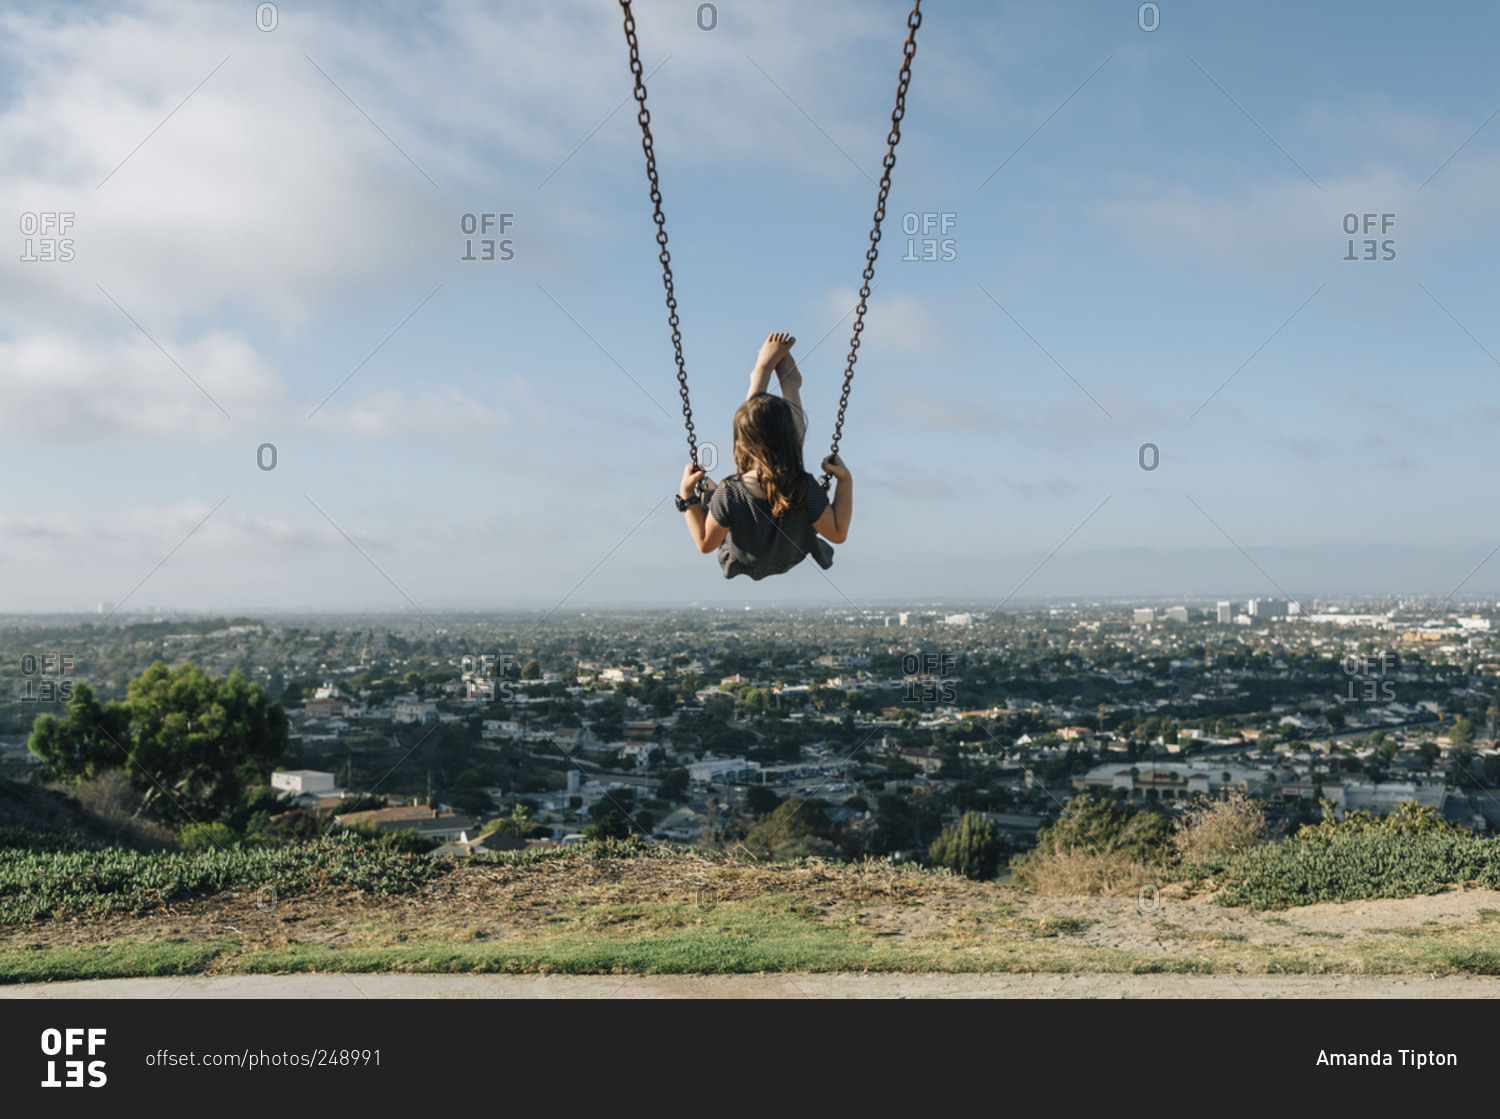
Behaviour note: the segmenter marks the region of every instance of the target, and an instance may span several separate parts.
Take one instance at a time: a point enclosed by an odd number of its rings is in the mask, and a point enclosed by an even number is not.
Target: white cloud
[[[282,382],[244,340],[217,331],[188,342],[165,345],[170,358],[139,333],[114,344],[95,344],[53,334],[33,334],[14,342],[0,343],[0,392],[8,404],[0,414],[0,424],[9,434],[57,442],[77,442],[115,436],[197,431],[225,421],[225,413],[236,419],[258,412],[284,398]]]
[[[872,292],[861,337],[861,345],[887,347],[899,354],[932,358],[952,350],[953,339],[948,326],[921,301],[913,297]],[[825,300],[824,310],[831,320],[848,315],[858,302],[858,290],[843,287],[832,290]],[[835,338],[842,338],[839,348],[841,354],[847,350],[847,340],[853,321],[851,316],[838,327],[825,345],[831,344]]]
[[[311,423],[360,439],[403,442],[408,441],[450,446],[471,439],[495,435],[508,425],[508,417],[487,407],[466,394],[451,388],[443,388],[412,396],[392,391],[371,392],[357,397],[346,406],[330,403],[319,410]]]

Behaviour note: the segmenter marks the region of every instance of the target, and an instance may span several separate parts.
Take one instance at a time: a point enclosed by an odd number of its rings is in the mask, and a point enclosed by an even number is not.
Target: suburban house
[[[392,717],[395,722],[407,724],[423,724],[437,720],[438,715],[436,701],[420,699],[414,696],[398,697],[393,707]]]
[[[271,778],[271,787],[293,807],[311,807],[324,800],[342,797],[344,790],[336,786],[335,778],[332,773],[310,770],[273,771]]]

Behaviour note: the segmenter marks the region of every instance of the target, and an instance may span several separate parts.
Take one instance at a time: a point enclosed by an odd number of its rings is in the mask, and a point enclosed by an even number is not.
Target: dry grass
[[[96,779],[79,781],[71,790],[56,785],[59,791],[70,792],[82,808],[105,820],[122,823],[130,821],[140,804],[141,797],[131,785],[127,776],[121,769],[106,770]]]
[[[1171,838],[1173,851],[1182,863],[1195,863],[1211,858],[1235,853],[1267,842],[1267,826],[1264,806],[1238,791],[1223,800],[1199,802],[1190,808],[1185,818],[1177,823]]]
[[[1013,882],[1044,896],[1126,896],[1135,894],[1144,886],[1158,884],[1164,879],[1161,869],[1142,862],[1119,850],[1102,852],[1082,847],[1073,847],[1041,857],[1034,855],[1014,870]]]
[[[1139,847],[1133,852],[1122,847],[1070,846],[1056,851],[1038,850],[1014,868],[1013,877],[1015,884],[1046,896],[1116,897],[1134,895],[1143,887],[1163,885],[1181,877],[1180,866],[1240,851],[1266,843],[1267,825],[1263,808],[1255,801],[1237,792],[1225,800],[1199,801],[1175,825],[1166,843],[1154,843],[1143,856]],[[1152,850],[1160,847],[1159,858]]]

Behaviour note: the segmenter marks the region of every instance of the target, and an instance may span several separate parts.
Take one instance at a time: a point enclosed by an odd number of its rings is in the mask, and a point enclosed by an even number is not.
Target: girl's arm
[[[852,477],[838,456],[830,455],[822,463],[823,470],[833,476],[835,480],[832,499],[829,505],[813,524],[814,530],[832,543],[841,544],[847,539],[849,524],[852,511]]]
[[[709,480],[704,500],[689,506],[684,513],[688,529],[698,550],[704,554],[715,551],[723,542],[729,532],[727,526],[721,525],[707,513],[707,501],[715,486]],[[699,482],[705,480],[705,473],[702,468],[689,463],[685,469],[679,495],[685,500],[692,497]]]

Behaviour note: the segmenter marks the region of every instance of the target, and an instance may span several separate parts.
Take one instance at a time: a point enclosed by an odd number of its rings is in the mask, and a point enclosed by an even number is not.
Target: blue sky
[[[842,450],[857,480],[853,531],[826,575],[810,564],[763,584],[723,580],[712,557],[697,556],[670,501],[686,455],[643,167],[617,5],[588,3],[280,6],[273,31],[257,30],[253,4],[4,5],[0,190],[15,224],[0,271],[0,389],[11,482],[0,502],[0,610],[72,609],[102,601],[192,609],[471,607],[616,601],[690,602],[1114,595],[1449,592],[1500,544],[1490,482],[1500,467],[1500,325],[1495,314],[1500,85],[1490,57],[1500,22],[1494,6],[1159,4],[1160,26],[1142,31],[1136,4],[929,4],[922,30],[881,257]],[[826,452],[900,52],[905,3],[718,3],[716,28],[699,30],[696,3],[640,1],[637,8],[699,435],[729,459],[729,424],[760,338],[782,328],[800,337],[812,464]],[[511,214],[512,260],[464,262],[463,214]],[[72,213],[73,260],[25,261],[25,214]],[[1374,261],[1350,260],[1345,214],[1393,214]],[[929,260],[900,227],[949,213],[952,260]],[[1500,590],[1498,557],[1469,574],[1462,593]],[[275,470],[256,467],[260,444],[276,445]],[[1158,447],[1157,469],[1140,468],[1142,444]]]

